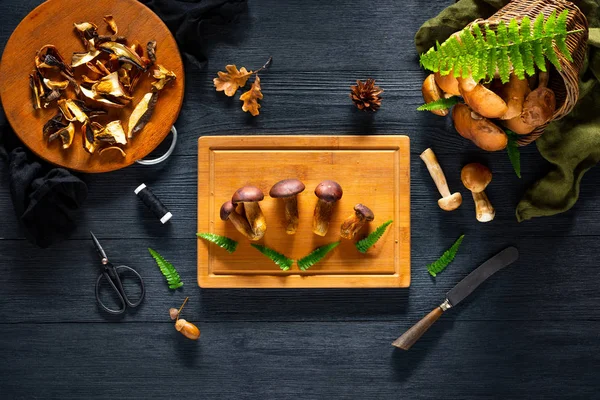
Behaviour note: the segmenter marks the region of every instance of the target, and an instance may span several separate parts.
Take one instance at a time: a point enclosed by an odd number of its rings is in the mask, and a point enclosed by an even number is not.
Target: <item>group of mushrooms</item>
[[[266,221],[259,204],[264,198],[264,192],[255,186],[244,186],[234,193],[231,200],[224,203],[220,210],[220,218],[224,221],[230,220],[239,232],[252,241],[260,240],[266,232]],[[316,235],[325,236],[328,231],[335,204],[342,198],[343,190],[339,183],[331,180],[324,180],[316,187],[314,192],[317,198],[313,216],[313,231]],[[272,186],[269,193],[270,197],[283,200],[285,209],[286,231],[287,235],[295,235],[298,226],[299,217],[297,196],[305,190],[305,186],[299,179],[285,179]],[[340,229],[340,236],[347,239],[353,239],[363,226],[374,219],[374,215],[371,209],[361,203],[354,206],[354,213],[343,222]]]
[[[548,72],[541,72],[527,79],[520,79],[512,72],[508,82],[503,84],[498,78],[492,79],[489,83],[477,82],[471,77],[463,78],[454,76],[452,70],[448,75],[443,75],[438,72],[427,77],[422,86],[422,92],[424,99],[427,103],[454,96],[462,96],[465,103],[456,104],[452,111],[452,117],[455,128],[461,136],[470,140],[479,147],[487,151],[495,151],[504,149],[507,145],[507,136],[502,128],[498,124],[520,135],[526,135],[550,121],[556,108],[556,101],[554,92],[548,86]],[[435,115],[445,116],[449,114],[449,109],[433,110]]]
[[[76,130],[81,130],[83,148],[91,154],[100,149],[99,153],[109,149],[118,151],[125,156],[122,146],[127,144],[128,140],[141,131],[150,119],[158,99],[159,92],[170,82],[176,78],[175,74],[157,63],[156,54],[157,42],[153,40],[143,46],[135,40],[129,44],[126,37],[118,35],[118,27],[113,17],[108,15],[104,18],[111,35],[100,35],[97,26],[89,22],[74,23],[74,29],[82,41],[85,51],[73,53],[71,61],[66,61],[54,45],[45,45],[37,53],[34,60],[35,67],[30,76],[30,81],[34,110],[46,108],[55,102],[59,112],[43,126],[43,136],[49,143],[57,140],[62,143],[62,149],[71,147]],[[120,110],[130,105],[139,82],[153,66],[152,75],[156,80],[151,84],[151,88],[134,107],[126,126],[122,124],[121,118],[115,119],[107,110]],[[69,93],[68,88],[72,88],[73,94]]]
[[[464,186],[471,191],[475,205],[476,211],[476,219],[480,222],[488,222],[493,220],[495,216],[495,210],[489,200],[484,190],[488,186],[492,179],[492,174],[489,168],[479,163],[470,163],[463,167],[461,173],[461,179]],[[443,171],[434,152],[429,147],[420,156],[426,165],[429,172],[442,198],[438,199],[438,204],[441,209],[447,211],[452,211],[458,208],[462,203],[462,196],[460,192],[456,192],[451,194]]]

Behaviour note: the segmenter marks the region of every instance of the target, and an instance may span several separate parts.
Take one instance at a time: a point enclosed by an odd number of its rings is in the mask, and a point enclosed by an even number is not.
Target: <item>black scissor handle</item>
[[[98,276],[96,283],[95,290],[96,299],[99,305],[106,311],[112,314],[122,314],[126,309],[126,303],[121,293],[109,275],[105,270],[104,272]],[[99,292],[100,284],[103,278],[107,280],[113,289],[120,301],[122,307],[118,309],[112,309],[106,306],[102,301],[100,297]]]
[[[125,310],[127,306],[134,308],[140,305],[145,295],[145,288],[143,279],[137,271],[130,267],[123,265],[115,267],[111,265],[106,267],[105,271],[98,277],[96,284],[96,298],[101,307],[108,312],[112,314],[122,314]],[[141,290],[140,298],[133,302],[129,299],[123,287],[119,274],[119,270],[127,270],[137,276]],[[107,280],[115,293],[116,293],[121,303],[122,307],[116,310],[108,307],[101,301],[99,294],[100,285],[103,278]]]

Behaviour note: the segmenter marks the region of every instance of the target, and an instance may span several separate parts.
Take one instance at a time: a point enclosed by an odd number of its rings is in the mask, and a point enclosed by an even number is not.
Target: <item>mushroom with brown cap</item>
[[[507,112],[508,107],[505,101],[495,93],[487,88],[479,82],[472,90],[466,91],[461,89],[461,93],[466,104],[470,106],[474,111],[486,118],[499,118]]]
[[[472,141],[476,145],[482,149],[488,151],[497,151],[506,148],[508,141],[507,137],[503,130],[489,120],[474,112],[465,104],[458,104],[453,107],[452,115],[454,126],[460,135]]]
[[[348,239],[353,239],[355,236],[366,223],[371,221],[374,219],[374,215],[371,209],[366,206],[362,204],[356,204],[354,208],[355,212],[344,221],[341,226],[341,237]]]
[[[335,203],[343,196],[343,191],[341,187],[336,181],[327,180],[322,182],[316,187],[314,192],[318,199],[317,203],[314,210],[313,223],[313,232],[318,235],[325,236],[327,233],[333,210]]]
[[[448,74],[442,75],[439,71],[434,74],[435,81],[441,90],[447,94],[457,96],[461,96],[458,79],[453,75],[452,69]]]
[[[514,74],[510,74],[509,82],[499,87],[497,92],[507,105],[507,111],[499,118],[503,120],[509,120],[520,116],[523,109],[523,105],[526,97],[530,92],[529,84],[527,79],[520,79]]]
[[[424,81],[422,87],[422,93],[425,103],[429,103],[434,102],[441,99],[444,93],[437,84],[435,79],[434,74],[430,74]],[[445,109],[431,110],[432,113],[441,116],[445,116],[448,114],[448,110],[446,107]]]
[[[548,72],[541,72],[539,75],[539,83],[537,88],[528,94],[523,103],[522,110],[520,114],[511,119],[503,122],[505,126],[515,133],[523,135],[528,134],[538,127],[548,122],[552,117],[556,108],[556,101],[554,92],[550,89],[546,87],[548,80]]]
[[[419,157],[424,161],[431,176],[442,198],[437,201],[440,208],[446,211],[451,211],[456,209],[462,204],[462,195],[458,192],[451,194],[443,171],[434,152],[428,147]]]
[[[523,104],[523,109],[521,115],[522,122],[528,125],[537,127],[546,123],[551,119],[556,108],[556,100],[554,91],[547,87],[548,77],[548,72],[543,72],[539,74],[539,86],[527,96]]]
[[[273,198],[278,198],[283,200],[285,207],[285,216],[287,224],[286,229],[286,233],[290,235],[295,234],[298,226],[299,217],[297,201],[297,195],[305,190],[305,186],[299,179],[286,179],[276,183],[271,189],[269,195]]]
[[[254,186],[244,186],[236,191],[232,197],[232,203],[235,205],[242,204],[243,206],[246,218],[257,240],[263,237],[266,230],[266,221],[259,204],[257,203],[264,199],[264,195],[261,189]]]
[[[464,166],[461,172],[461,179],[465,187],[471,191],[474,199],[476,210],[476,217],[479,222],[488,222],[494,219],[495,215],[495,211],[484,191],[492,179],[492,174],[489,168],[479,163],[471,163]]]
[[[220,212],[220,216],[221,220],[225,221],[230,220],[236,229],[250,240],[258,240],[245,217],[239,214],[235,210],[235,205],[230,201],[226,201],[221,207]]]

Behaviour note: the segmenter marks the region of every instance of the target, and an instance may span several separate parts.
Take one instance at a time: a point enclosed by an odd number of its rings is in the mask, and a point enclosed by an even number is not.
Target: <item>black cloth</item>
[[[76,219],[79,209],[86,198],[88,192],[87,185],[78,177],[63,168],[52,167],[35,156],[20,143],[5,121],[2,127],[0,139],[0,157],[8,166],[9,185],[12,201],[18,219],[24,228],[27,239],[40,247],[45,248],[68,237],[76,226]]]
[[[230,23],[236,20],[240,14],[247,10],[247,0],[138,0],[151,9],[164,21],[175,37],[180,49],[188,60],[199,67],[203,67],[207,60],[202,47],[202,42],[209,36],[222,33]]]
[[[68,237],[76,227],[78,211],[82,206],[88,194],[87,185],[80,178],[63,168],[53,167],[42,161],[23,146],[19,141],[3,116],[0,116],[0,161],[7,165],[12,202],[18,219],[25,230],[26,236],[32,243],[45,248]],[[238,15],[246,10],[246,0],[140,0],[156,13],[166,24],[174,35],[181,50],[188,60],[200,68],[205,64],[206,59],[200,44],[207,36],[220,33],[226,25],[235,20]]]

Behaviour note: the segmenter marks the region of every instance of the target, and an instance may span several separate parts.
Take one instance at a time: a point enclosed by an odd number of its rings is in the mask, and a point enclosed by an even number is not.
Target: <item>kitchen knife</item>
[[[470,294],[482,283],[495,273],[505,267],[511,264],[517,260],[519,255],[518,250],[514,247],[508,247],[485,262],[473,271],[466,277],[462,280],[447,293],[445,301],[393,342],[392,345],[407,351],[431,326],[442,314],[445,311],[457,305]]]

